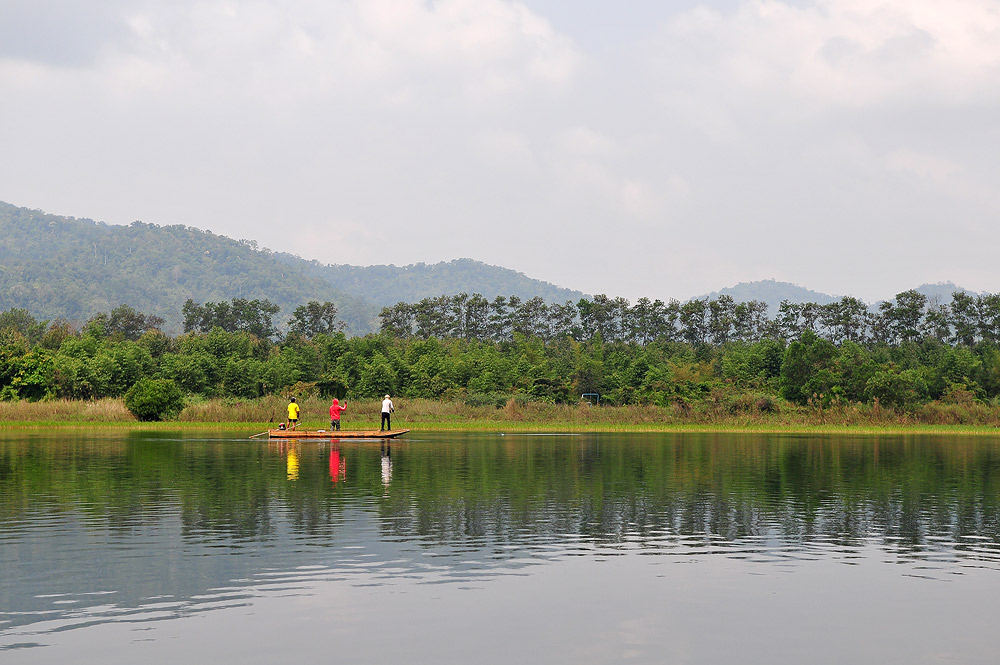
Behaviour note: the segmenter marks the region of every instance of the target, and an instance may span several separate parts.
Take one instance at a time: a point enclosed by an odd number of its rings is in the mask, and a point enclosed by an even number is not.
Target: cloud
[[[745,103],[748,93],[756,94],[759,104],[777,98],[848,108],[898,102],[929,101],[944,104],[959,104],[979,100],[996,101],[1000,96],[1000,8],[991,0],[954,0],[945,4],[932,0],[821,0],[801,6],[775,0],[755,0],[742,3],[736,12],[722,12],[702,7],[682,14],[669,21],[652,48],[658,52],[663,71],[686,80],[707,76],[716,84],[738,92],[738,98]]]
[[[103,46],[123,36],[123,26],[119,18],[122,2],[116,0],[88,3],[81,3],[74,0],[5,0],[0,7],[0,60],[5,59],[39,63],[50,66],[81,68],[91,66]]]
[[[954,177],[961,172],[961,166],[949,160],[907,150],[892,151],[887,157],[886,164],[890,170],[908,173],[935,184],[940,185],[948,185],[954,182]]]
[[[359,92],[389,102],[407,97],[399,92],[405,87],[420,92],[481,99],[530,89],[537,85],[562,85],[572,78],[578,60],[570,42],[556,34],[544,20],[530,13],[523,6],[495,0],[444,0],[430,4],[416,0],[370,0],[360,3],[298,0],[282,3],[215,1],[152,3],[123,17],[131,30],[130,39],[109,44],[103,61],[109,72],[134,59],[178,73],[177,86],[200,80],[242,97],[278,96],[287,104],[328,96],[340,99]],[[178,91],[165,85],[164,94]]]
[[[90,95],[117,104],[153,104],[198,110],[241,103],[248,112],[288,113],[336,102],[377,109],[427,106],[447,102],[475,109],[513,95],[550,94],[571,84],[581,61],[571,41],[555,32],[547,22],[520,4],[499,0],[368,0],[364,2],[299,0],[277,3],[249,0],[175,0],[171,2],[102,2],[85,11],[60,0],[45,0],[38,6],[14,0],[15,4],[0,23],[0,61],[0,81],[9,95],[32,89],[86,85]]]
[[[569,154],[603,156],[620,153],[621,149],[617,142],[612,138],[584,126],[576,126],[558,132],[555,140],[558,148]]]

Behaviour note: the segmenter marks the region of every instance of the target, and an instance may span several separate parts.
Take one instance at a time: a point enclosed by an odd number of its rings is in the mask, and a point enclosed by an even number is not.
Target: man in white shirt
[[[394,412],[394,407],[389,395],[387,393],[382,401],[381,420],[381,426],[380,431],[391,430],[391,423],[390,414]]]

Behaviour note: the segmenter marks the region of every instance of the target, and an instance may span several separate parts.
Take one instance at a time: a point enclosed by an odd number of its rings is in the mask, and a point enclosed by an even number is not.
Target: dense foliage
[[[513,297],[488,300],[481,295],[432,298],[383,310],[382,333],[350,338],[338,329],[333,303],[312,302],[295,310],[288,324],[293,331],[281,338],[270,323],[259,331],[245,325],[263,311],[270,312],[269,301],[189,304],[189,312],[228,315],[172,338],[152,326],[157,321],[126,306],[98,315],[77,331],[63,322],[40,322],[23,309],[0,312],[0,398],[9,399],[121,397],[142,378],[171,380],[187,395],[248,399],[270,394],[314,392],[365,399],[388,392],[398,396],[464,400],[471,404],[503,404],[512,399],[575,403],[583,393],[598,393],[602,403],[688,406],[701,401],[723,402],[736,412],[777,410],[783,400],[822,407],[839,402],[876,404],[905,411],[933,400],[962,403],[995,401],[1000,391],[1000,296],[955,293],[951,303],[931,305],[918,293],[908,290],[873,314],[851,297],[825,305],[784,303],[773,320],[760,303],[736,303],[726,296],[683,303],[640,300],[635,304],[602,296],[559,305]]]
[[[305,263],[304,268],[309,275],[320,278],[344,292],[354,294],[364,294],[365,299],[381,307],[400,300],[409,302],[442,294],[454,294],[459,291],[478,292],[492,298],[500,295],[513,294],[521,298],[539,297],[550,302],[582,298],[583,293],[531,278],[514,270],[490,265],[470,259],[457,259],[433,264],[419,263],[401,267],[390,265],[360,266],[344,265],[325,265],[316,261]],[[300,258],[280,253],[274,257],[293,266],[303,265]]]
[[[452,293],[463,288],[496,295],[502,293],[541,295],[548,300],[582,297],[580,293],[535,280],[513,271],[465,259],[431,265],[358,267],[347,265],[327,265],[260,247],[252,240],[236,240],[180,224],[165,226],[138,221],[122,226],[53,215],[0,202],[0,309],[21,308],[46,319],[60,318],[79,323],[124,302],[161,319],[165,331],[180,332],[182,325],[181,307],[187,300],[221,302],[236,298],[250,301],[267,299],[288,313],[311,300],[337,302],[340,320],[349,334],[364,334],[376,330],[378,309],[401,299],[414,300],[436,293]],[[336,247],[329,247],[330,258],[347,259]]]
[[[139,421],[157,421],[166,419],[177,414],[184,408],[184,393],[171,379],[152,379],[143,377],[137,382],[125,393],[124,402],[126,407]]]

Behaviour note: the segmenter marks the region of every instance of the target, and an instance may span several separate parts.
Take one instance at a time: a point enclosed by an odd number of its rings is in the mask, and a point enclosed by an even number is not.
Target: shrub
[[[497,409],[503,408],[511,398],[510,394],[498,392],[489,392],[485,393],[479,392],[469,392],[464,401],[467,406],[474,407],[492,406]]]
[[[879,370],[866,383],[866,396],[872,399],[877,398],[883,405],[896,408],[911,408],[926,396],[927,389],[924,381],[917,371],[912,369],[899,372],[891,370]]]
[[[174,381],[167,379],[154,379],[142,378],[125,393],[124,402],[126,407],[139,421],[156,421],[175,416],[184,408],[184,394]]]

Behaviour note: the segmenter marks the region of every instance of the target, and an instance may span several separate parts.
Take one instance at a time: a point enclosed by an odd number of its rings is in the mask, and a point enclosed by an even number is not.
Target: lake
[[[354,663],[995,663],[1000,657],[1000,635],[994,626],[1000,601],[1000,448],[993,437],[681,434],[532,435],[413,433],[388,445],[370,441],[248,441],[228,432],[0,432],[0,663],[270,663],[319,658]]]

